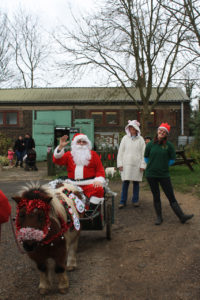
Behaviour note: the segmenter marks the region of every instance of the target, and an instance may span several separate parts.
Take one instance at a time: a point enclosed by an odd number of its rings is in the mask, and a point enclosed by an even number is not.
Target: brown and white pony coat
[[[66,270],[72,270],[77,266],[76,257],[80,228],[75,229],[71,218],[65,206],[70,207],[68,203],[78,219],[78,214],[76,210],[73,206],[73,201],[69,202],[68,195],[62,191],[71,191],[78,196],[81,197],[75,186],[63,183],[55,189],[37,184],[32,184],[24,188],[19,195],[13,197],[17,204],[16,227],[16,234],[18,239],[22,244],[29,257],[34,260],[40,273],[40,277],[39,290],[41,294],[46,294],[50,288],[50,283],[48,277],[48,268],[47,259],[52,258],[55,262],[55,273],[58,278],[58,288],[61,293],[66,293],[69,286],[68,276],[67,275]]]

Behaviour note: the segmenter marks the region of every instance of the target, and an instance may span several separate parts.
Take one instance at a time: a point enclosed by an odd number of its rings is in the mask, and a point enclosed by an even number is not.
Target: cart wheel
[[[106,207],[106,238],[109,240],[111,240],[111,236],[112,222],[112,207],[109,203]]]

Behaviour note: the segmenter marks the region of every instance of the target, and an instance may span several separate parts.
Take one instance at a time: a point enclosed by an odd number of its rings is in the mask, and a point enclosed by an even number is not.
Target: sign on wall
[[[105,148],[110,148],[115,149],[113,148],[118,148],[119,144],[119,133],[107,132],[98,132],[100,133],[95,133],[95,144],[96,150],[101,150]]]

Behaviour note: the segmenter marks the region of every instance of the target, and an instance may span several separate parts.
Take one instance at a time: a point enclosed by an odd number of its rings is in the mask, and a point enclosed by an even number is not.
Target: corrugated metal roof
[[[40,104],[45,103],[92,103],[96,102],[100,103],[121,103],[132,102],[131,98],[128,95],[123,88],[115,87],[94,87],[88,88],[80,87],[74,88],[44,88],[22,89],[0,89],[0,104],[7,103],[21,103],[25,104],[40,103]],[[172,102],[189,101],[189,99],[185,93],[179,88],[168,88],[165,92],[160,99],[160,102]],[[129,88],[129,90],[136,100],[140,101],[139,89],[135,88]],[[153,88],[152,93],[150,100],[153,101],[156,96],[156,88]]]

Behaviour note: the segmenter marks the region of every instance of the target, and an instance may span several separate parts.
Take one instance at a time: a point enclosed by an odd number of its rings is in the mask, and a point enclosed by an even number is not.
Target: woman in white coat
[[[137,120],[128,121],[128,125],[125,128],[126,135],[122,138],[119,149],[117,159],[117,166],[121,173],[122,185],[122,189],[121,198],[119,206],[120,209],[126,206],[128,192],[128,188],[131,180],[133,183],[133,191],[132,202],[135,207],[139,206],[139,184],[142,180],[144,170],[146,166],[144,159],[145,143],[143,137],[141,137],[139,128],[140,124]]]

